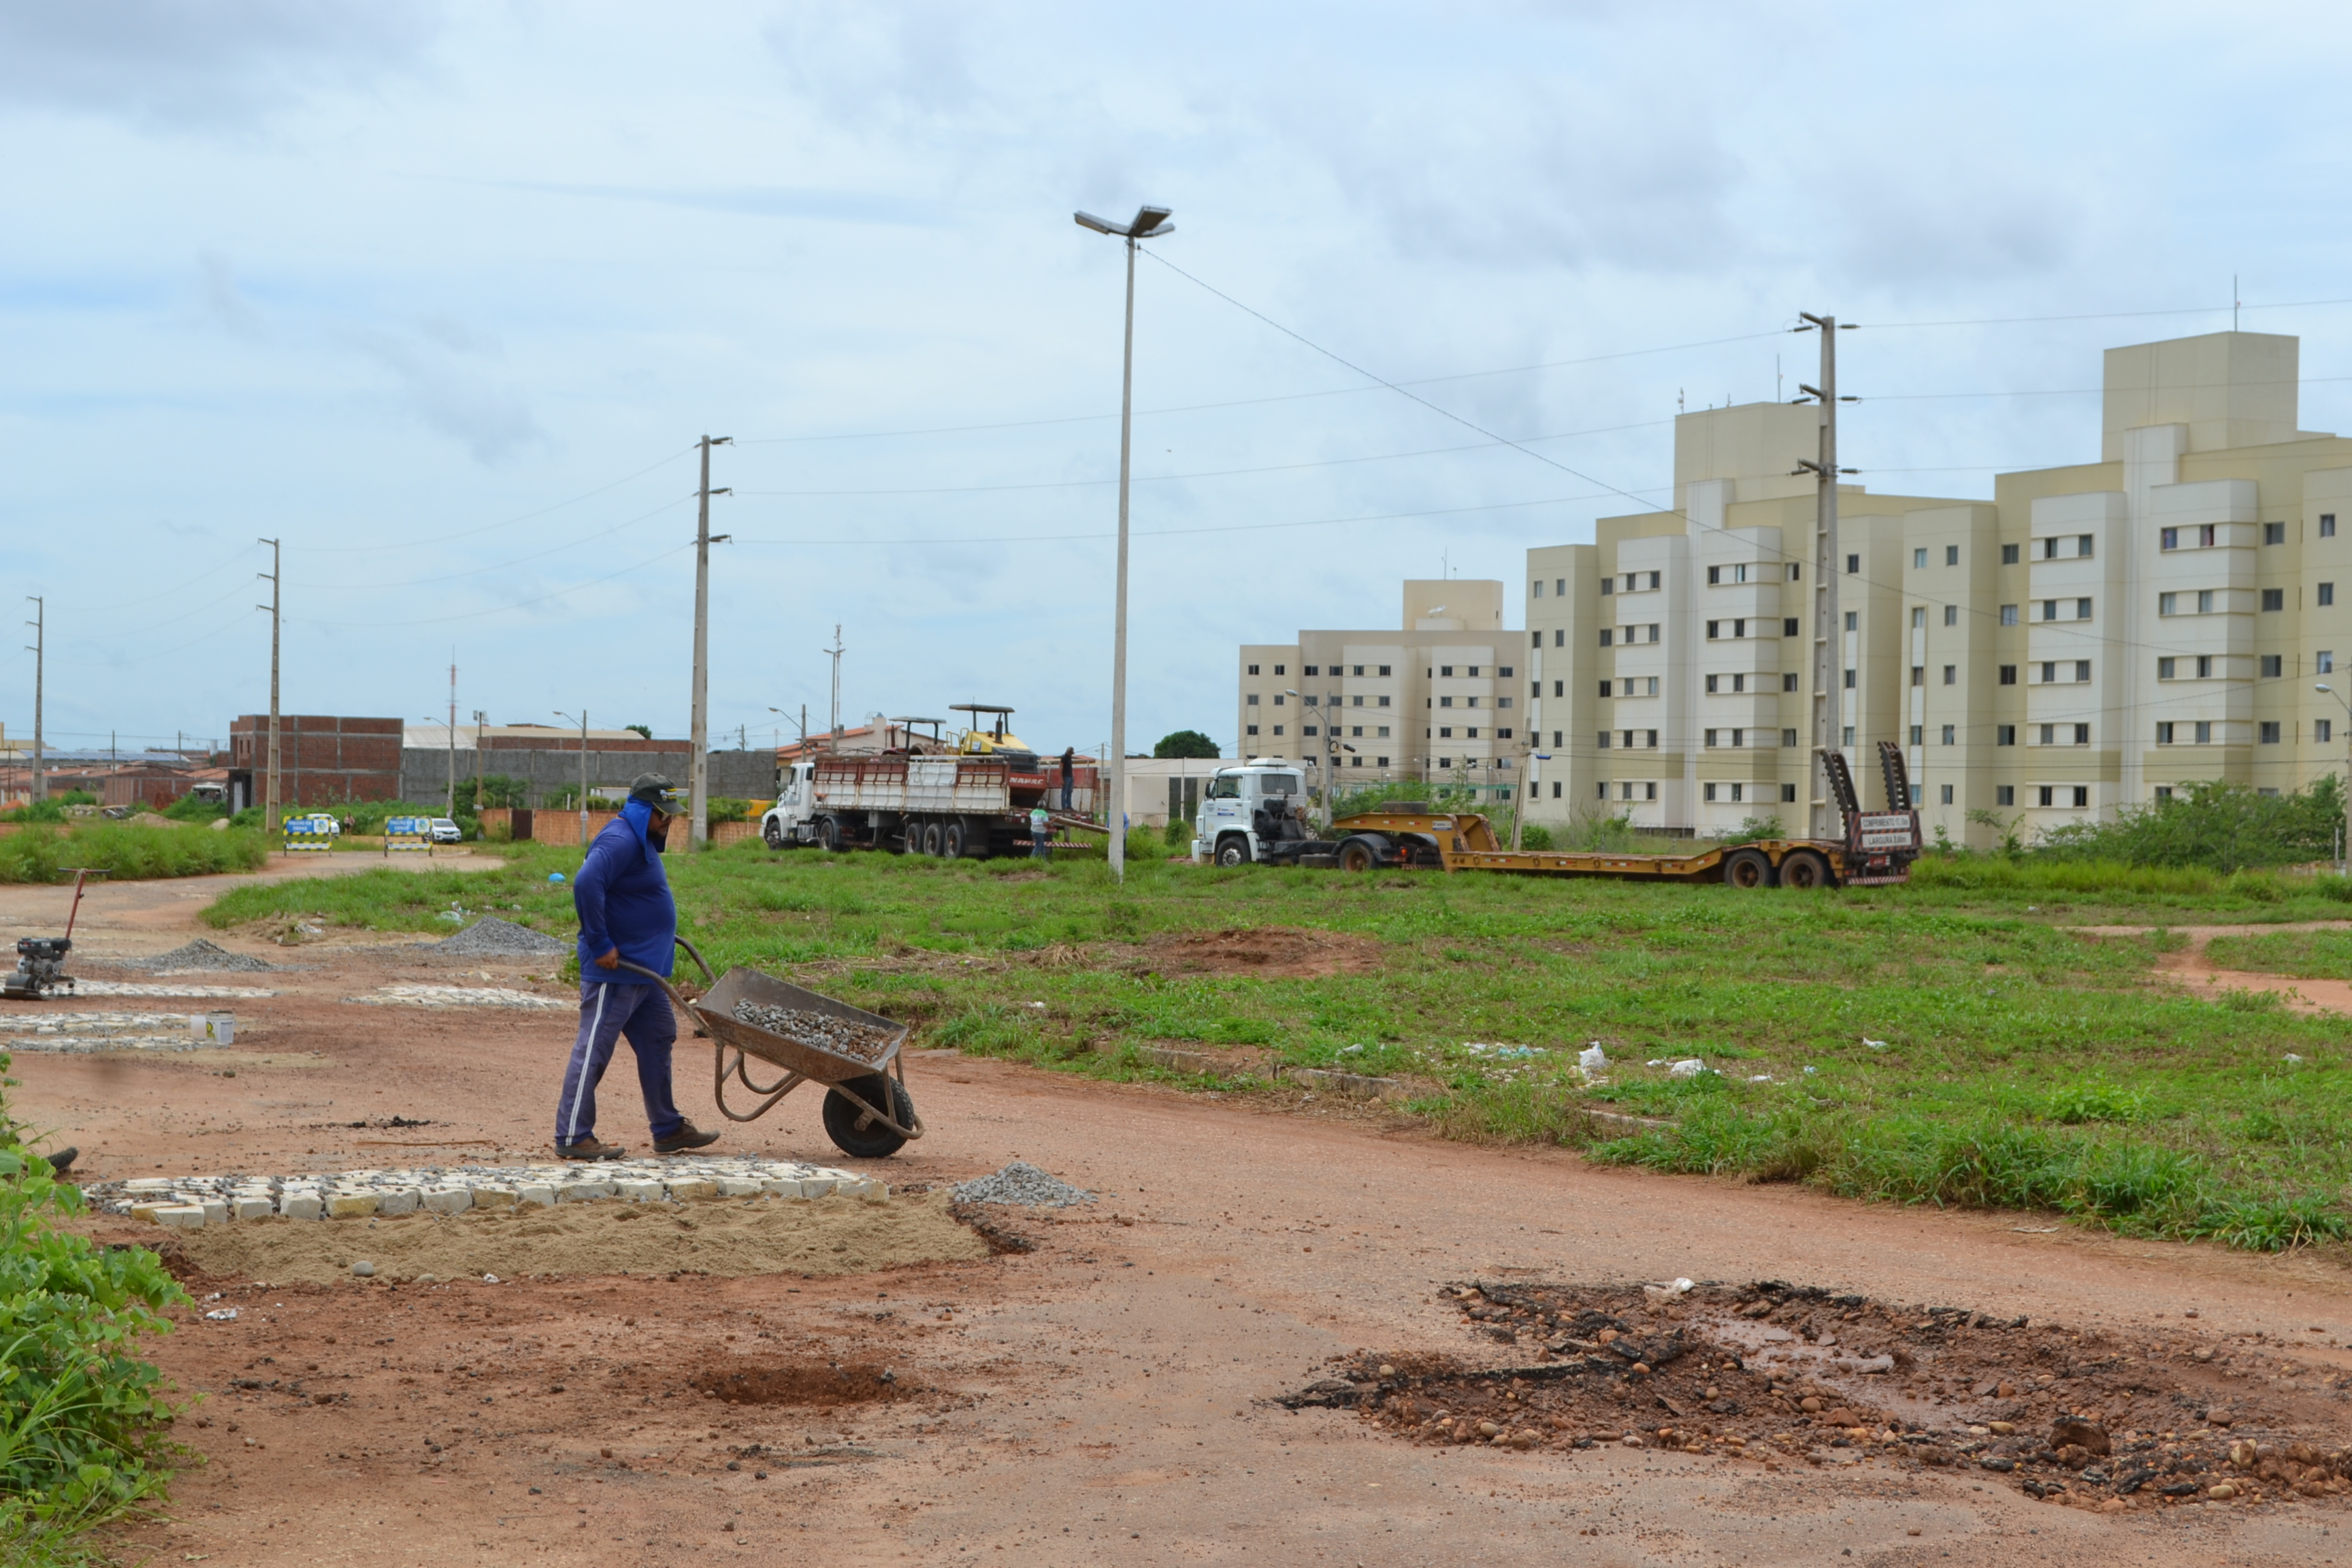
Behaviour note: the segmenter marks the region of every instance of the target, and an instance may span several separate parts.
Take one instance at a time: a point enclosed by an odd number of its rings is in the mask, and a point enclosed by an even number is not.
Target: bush
[[[2134,867],[2202,868],[2226,872],[2332,858],[2345,821],[2345,797],[2339,782],[2331,774],[2301,792],[2265,796],[2248,785],[2216,781],[2184,785],[2171,797],[2143,805],[2123,805],[2112,821],[2075,825],[2045,832],[2032,850],[2034,857],[2074,860],[2109,860]]]
[[[97,822],[67,831],[43,826],[33,826],[0,841],[0,883],[51,883],[68,879],[62,868],[84,867],[105,870],[120,880],[207,875],[257,869],[266,863],[268,843],[257,832],[194,832],[130,823]]]
[[[225,805],[188,794],[173,802],[161,815],[172,820],[184,822],[208,822],[229,815]]]
[[[71,1559],[71,1536],[129,1514],[162,1496],[176,1450],[163,1434],[175,1413],[163,1396],[162,1373],[133,1354],[141,1336],[171,1331],[162,1310],[188,1300],[152,1251],[142,1248],[104,1249],[87,1238],[51,1229],[51,1216],[79,1210],[79,1191],[54,1179],[47,1160],[25,1149],[0,1098],[0,1559],[27,1564]]]
[[[750,820],[751,803],[749,799],[712,796],[707,801],[707,821],[712,825]]]
[[[1521,826],[1520,835],[1522,847],[1532,850],[1549,850],[1554,847],[1553,837],[1549,828],[1538,824],[1526,824]]]

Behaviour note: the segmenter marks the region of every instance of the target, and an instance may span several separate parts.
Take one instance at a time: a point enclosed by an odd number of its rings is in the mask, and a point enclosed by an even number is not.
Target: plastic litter
[[[1653,1300],[1673,1301],[1694,1289],[1695,1281],[1687,1278],[1677,1278],[1670,1281],[1657,1284],[1646,1284],[1643,1287],[1645,1297]]]
[[[1603,1071],[1611,1065],[1601,1044],[1595,1040],[1579,1053],[1578,1066],[1588,1074]]]
[[[1776,1081],[1769,1073],[1751,1075],[1746,1080],[1752,1083],[1770,1083]]]
[[[547,880],[551,883],[562,883],[566,879],[564,874],[559,871],[549,873]]]
[[[2305,1059],[2296,1053],[2285,1053],[2281,1059],[2287,1064],[2300,1064]]]
[[[1871,1039],[1865,1036],[1861,1041],[1867,1047],[1876,1051],[1887,1048],[1888,1043],[1883,1040]]]
[[[217,1309],[207,1311],[204,1315],[207,1321],[236,1321],[239,1316],[239,1310],[233,1307]]]
[[[1805,1066],[1802,1069],[1803,1074],[1809,1076],[1818,1075],[1818,1068],[1811,1066]]]
[[[1675,1079],[1694,1079],[1707,1070],[1704,1060],[1700,1058],[1688,1058],[1673,1062],[1668,1068],[1668,1077]]]
[[[483,1282],[491,1285],[496,1285],[501,1282],[497,1275],[486,1273],[483,1277]]]
[[[1476,1056],[1497,1059],[1527,1059],[1549,1054],[1539,1047],[1496,1043],[1466,1042],[1464,1049]]]

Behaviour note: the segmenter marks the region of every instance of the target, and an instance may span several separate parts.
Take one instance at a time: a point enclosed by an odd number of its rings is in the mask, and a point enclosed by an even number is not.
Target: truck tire
[[[838,822],[829,816],[819,819],[817,826],[818,844],[827,854],[840,853],[843,848],[843,836]]]
[[[927,820],[922,826],[922,854],[936,858],[941,854],[942,836],[941,825],[936,820]]]
[[[1364,872],[1378,868],[1389,856],[1389,847],[1384,841],[1367,836],[1354,836],[1343,841],[1337,853],[1338,868],[1353,872]]]
[[[945,858],[963,858],[967,852],[968,829],[961,818],[950,818],[944,825],[941,831],[940,853]]]
[[[870,1121],[857,1106],[836,1090],[827,1089],[820,1115],[827,1134],[844,1152],[857,1158],[885,1158],[898,1152],[908,1139],[882,1123]],[[907,1091],[898,1079],[887,1074],[877,1074],[848,1081],[847,1086],[869,1104],[887,1110],[902,1125],[911,1125],[912,1105]],[[856,1124],[868,1120],[863,1130]]]
[[[785,840],[780,825],[772,817],[763,823],[762,837],[770,850],[780,850],[785,847]]]
[[[1250,863],[1253,858],[1248,840],[1240,835],[1232,835],[1219,840],[1214,856],[1214,863],[1221,867],[1232,867]]]
[[[1832,884],[1832,873],[1827,860],[1815,851],[1797,848],[1785,856],[1780,868],[1779,881],[1781,887],[1798,889],[1813,889],[1826,888]]]
[[[1770,860],[1761,852],[1751,848],[1733,851],[1723,862],[1722,879],[1727,886],[1746,889],[1769,889],[1774,885],[1775,878]]]

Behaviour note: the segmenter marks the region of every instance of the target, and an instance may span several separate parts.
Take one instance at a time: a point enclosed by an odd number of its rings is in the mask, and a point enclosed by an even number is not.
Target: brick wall
[[[403,722],[399,719],[281,714],[279,724],[280,791],[288,804],[318,806],[342,801],[399,798],[401,780]],[[230,738],[230,767],[252,773],[255,799],[265,787],[268,750],[267,715],[246,715],[233,721]]]

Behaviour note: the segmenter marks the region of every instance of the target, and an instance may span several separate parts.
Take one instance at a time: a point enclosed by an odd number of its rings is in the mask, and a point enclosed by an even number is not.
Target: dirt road
[[[1741,1187],[1591,1167],[1570,1154],[1448,1145],[1356,1108],[1265,1104],[1088,1082],[943,1053],[916,1058],[909,1077],[930,1135],[877,1169],[900,1188],[961,1180],[1022,1157],[1103,1194],[1095,1205],[1016,1218],[1034,1250],[838,1278],[655,1276],[260,1288],[236,1279],[192,1281],[233,1322],[192,1319],[159,1348],[163,1365],[205,1401],[181,1434],[208,1458],[177,1485],[172,1520],[138,1534],[158,1561],[250,1564],[666,1563],[807,1555],[839,1563],[1252,1562],[1413,1564],[1475,1559],[1593,1563],[2299,1563],[2352,1559],[2352,1512],[2339,1500],[2141,1507],[2108,1515],[2032,1500],[2001,1476],[1853,1462],[1762,1464],[1612,1446],[1537,1453],[1411,1445],[1344,1411],[1274,1405],[1357,1352],[1514,1364],[1530,1352],[1473,1335],[1436,1289],[1450,1280],[1780,1280],[2106,1331],[2191,1333],[2221,1346],[2211,1397],[2243,1411],[2340,1426],[2352,1294],[2334,1266],[2094,1237],[2027,1218],[1860,1207],[1787,1187]],[[425,1012],[342,1001],[401,980],[534,986],[523,966],[457,965],[389,948],[296,955],[319,970],[222,978],[285,994],[239,1004],[239,1050],[160,1058],[18,1057],[18,1113],[89,1151],[100,1176],[451,1162],[542,1145],[571,1026],[563,1013]],[[720,1147],[842,1163],[802,1098]],[[627,1071],[609,1077],[604,1133],[644,1144]],[[680,1052],[681,1103],[709,1126],[705,1058]],[[2251,1334],[2298,1344],[2303,1373],[2257,1363]]]

